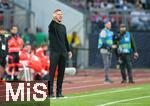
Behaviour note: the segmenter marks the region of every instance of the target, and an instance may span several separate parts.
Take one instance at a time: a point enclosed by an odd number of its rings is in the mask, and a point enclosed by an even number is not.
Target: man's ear
[[[54,12],[52,16],[54,20],[56,16],[56,13],[55,14]]]

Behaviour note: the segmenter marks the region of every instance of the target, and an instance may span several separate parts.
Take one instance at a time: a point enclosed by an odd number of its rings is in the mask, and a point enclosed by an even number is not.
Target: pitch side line
[[[150,98],[150,94],[149,96],[145,96],[134,98],[129,99],[125,99],[117,101],[107,103],[99,105],[96,106],[104,106],[113,105],[113,104],[125,102],[137,100],[148,98]]]
[[[70,90],[79,89],[93,87],[98,86],[107,85],[120,84],[121,86],[120,82],[110,84],[108,83],[103,82],[105,83],[103,83],[99,84],[101,83],[88,85],[76,87],[64,87],[63,90]],[[140,79],[135,81],[139,81],[137,83],[141,81],[144,81],[146,79]],[[149,78],[149,80],[150,80],[150,79]]]
[[[140,90],[144,88],[142,87],[137,87],[137,88],[123,89],[115,90],[111,91],[107,91],[99,93],[88,94],[86,95],[76,96],[72,96],[64,98],[60,98],[60,100],[63,99],[70,99],[83,98],[93,96],[102,95],[106,94],[117,93],[131,91]],[[54,97],[54,99],[55,99],[55,98]],[[59,99],[58,98],[58,100],[59,100]]]

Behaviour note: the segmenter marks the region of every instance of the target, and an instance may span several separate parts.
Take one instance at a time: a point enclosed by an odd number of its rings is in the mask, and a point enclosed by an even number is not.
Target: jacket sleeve
[[[66,27],[65,29],[65,44],[68,52],[70,52],[70,48],[69,43],[67,38]]]
[[[99,49],[103,46],[104,42],[104,40],[106,37],[106,32],[103,30],[101,30],[100,34],[99,32],[98,43],[98,49]]]
[[[50,43],[51,37],[51,25],[49,23],[48,30],[48,35],[49,33],[48,37]]]
[[[98,40],[98,49],[100,49],[102,47],[103,43],[101,37],[99,35]]]
[[[131,47],[133,50],[133,52],[137,52],[137,48],[135,42],[134,37],[131,33]]]
[[[53,21],[51,21],[48,27],[48,34],[49,44],[52,39],[51,36],[52,38],[52,34],[54,30],[54,25]]]

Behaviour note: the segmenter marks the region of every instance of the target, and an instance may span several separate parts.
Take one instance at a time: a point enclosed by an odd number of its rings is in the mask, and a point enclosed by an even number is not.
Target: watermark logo
[[[47,96],[47,82],[6,82],[5,84],[6,88],[5,93],[6,91],[5,95],[6,97],[5,101],[32,101],[30,100],[38,101],[42,101],[46,100]]]

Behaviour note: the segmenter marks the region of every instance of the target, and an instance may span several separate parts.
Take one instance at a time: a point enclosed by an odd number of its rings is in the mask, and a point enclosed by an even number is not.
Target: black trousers
[[[0,67],[1,65],[4,69],[6,65],[6,56],[2,56],[4,57],[0,56]]]
[[[19,52],[12,52],[14,53],[9,53],[9,57],[10,56],[13,58],[9,58],[8,63],[10,64],[14,64],[12,63],[17,64],[19,63]],[[18,72],[18,68],[19,69],[17,65],[15,67],[10,67],[9,71],[11,72],[13,68],[15,68],[15,71]]]
[[[129,81],[133,81],[132,68],[131,54],[120,54],[120,61],[121,59],[120,68],[121,72],[122,80],[127,80],[127,76],[128,75],[128,79]],[[126,71],[127,69],[127,74],[126,76]]]
[[[62,91],[62,85],[64,77],[65,67],[66,65],[67,53],[60,53],[52,51],[51,50],[50,57],[50,69],[49,76],[48,89],[49,95],[53,94],[54,77],[55,75],[56,68],[58,65],[58,69],[57,84],[57,90],[56,88],[57,93],[61,93]]]
[[[75,48],[71,47],[71,50],[73,54],[74,54],[72,58],[73,62],[73,67],[77,67],[77,63],[78,59],[77,61],[78,55],[78,48]]]

